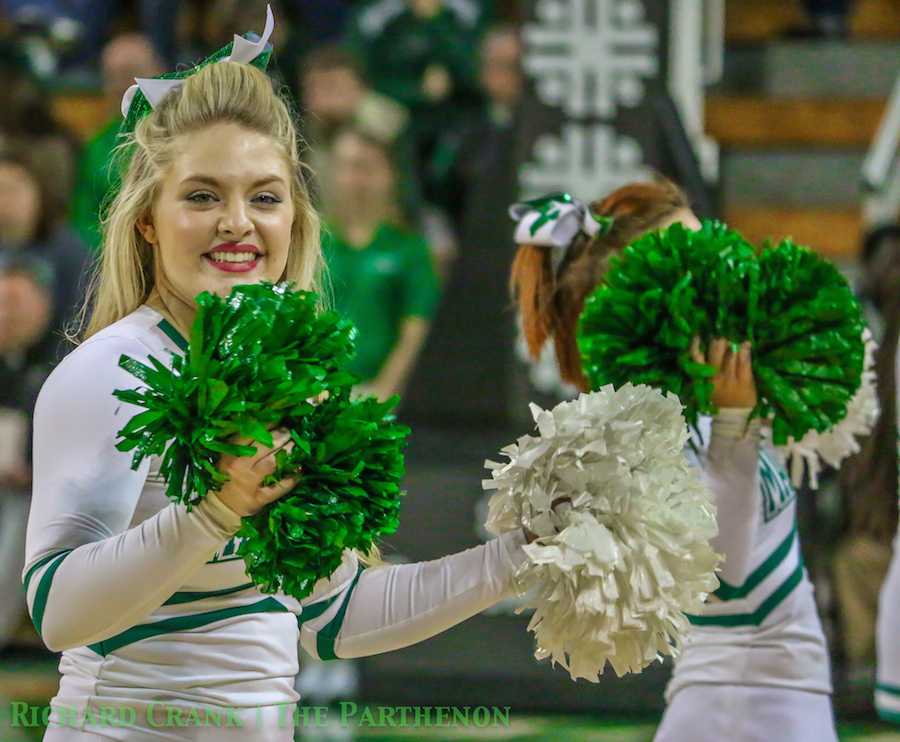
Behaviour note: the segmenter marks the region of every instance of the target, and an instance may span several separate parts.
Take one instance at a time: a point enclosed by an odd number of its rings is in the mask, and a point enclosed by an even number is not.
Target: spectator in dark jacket
[[[511,410],[528,409],[525,400],[517,398],[524,386],[517,379],[513,350],[516,334],[513,317],[507,310],[509,266],[514,254],[513,225],[508,215],[508,206],[520,198],[518,175],[523,163],[531,159],[538,136],[558,123],[560,113],[536,101],[529,93],[522,67],[522,46],[517,27],[503,25],[486,32],[479,57],[479,80],[484,99],[483,107],[442,137],[430,167],[430,179],[439,186],[440,203],[450,210],[452,223],[458,226],[459,254],[445,293],[445,299],[435,319],[435,329],[421,359],[419,377],[424,383],[411,383],[407,396],[409,409],[423,412],[423,417],[478,419],[504,425],[511,421]],[[447,395],[429,395],[427,379],[442,378]]]

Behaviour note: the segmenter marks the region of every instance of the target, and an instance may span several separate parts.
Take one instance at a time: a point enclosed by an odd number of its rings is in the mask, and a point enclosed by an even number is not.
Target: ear
[[[154,245],[157,243],[157,237],[155,227],[152,220],[152,215],[148,213],[138,219],[136,226],[138,230],[147,243]]]

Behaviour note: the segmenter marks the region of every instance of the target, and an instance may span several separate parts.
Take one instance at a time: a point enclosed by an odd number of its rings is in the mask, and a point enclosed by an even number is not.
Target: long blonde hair
[[[177,137],[217,123],[232,122],[272,138],[285,155],[291,175],[291,192],[295,215],[286,267],[280,280],[292,281],[299,289],[318,290],[322,271],[319,218],[311,203],[300,158],[300,142],[290,104],[275,91],[268,75],[252,66],[235,62],[219,62],[210,64],[184,80],[183,86],[167,95],[117,146],[114,155],[122,171],[122,181],[102,221],[102,258],[94,270],[76,326],[68,334],[74,342],[83,341],[141,307],[146,302],[155,283],[153,250],[137,228],[139,220],[150,212],[158,194],[162,177],[177,153]],[[357,553],[362,562],[372,567],[383,564],[378,546],[373,546],[367,554]]]

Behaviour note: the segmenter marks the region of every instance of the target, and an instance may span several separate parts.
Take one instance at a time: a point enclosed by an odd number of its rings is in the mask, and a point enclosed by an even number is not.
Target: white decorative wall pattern
[[[613,126],[605,124],[588,124],[568,123],[563,126],[560,137],[550,134],[543,135],[535,144],[532,162],[526,163],[520,171],[520,188],[525,199],[555,191],[571,192],[585,199],[594,199],[630,181],[650,177],[650,171],[643,163],[643,154],[639,143],[633,138],[619,134]]]
[[[643,0],[537,0],[535,7],[536,23],[527,24],[523,32],[526,43],[525,70],[534,80],[538,96],[543,102],[563,109],[567,116],[576,117],[594,116],[604,118],[614,116],[619,105],[634,107],[643,100],[645,92],[643,79],[658,75],[658,32],[654,26],[645,22]]]

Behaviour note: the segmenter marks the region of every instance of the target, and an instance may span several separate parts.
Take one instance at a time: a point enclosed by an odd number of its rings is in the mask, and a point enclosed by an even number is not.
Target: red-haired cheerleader
[[[690,617],[693,625],[666,692],[668,706],[656,736],[656,742],[721,742],[724,738],[744,742],[826,742],[837,739],[833,720],[829,658],[814,599],[813,588],[803,566],[796,524],[795,493],[774,449],[761,435],[759,419],[746,427],[745,422],[757,399],[749,344],[733,352],[725,340],[715,338],[706,349],[695,343],[693,357],[715,368],[713,401],[720,413],[701,420],[701,434],[696,441],[698,454],[688,453],[702,469],[717,506],[719,533],[712,546],[725,557],[719,575],[721,585],[700,615]],[[602,280],[612,257],[645,233],[680,222],[692,230],[701,227],[684,194],[672,183],[665,181],[630,184],[587,206],[564,193],[513,206],[519,248],[512,269],[511,284],[531,354],[536,358],[547,341],[553,341],[562,378],[585,391],[588,387],[576,342],[577,323],[586,298]]]

